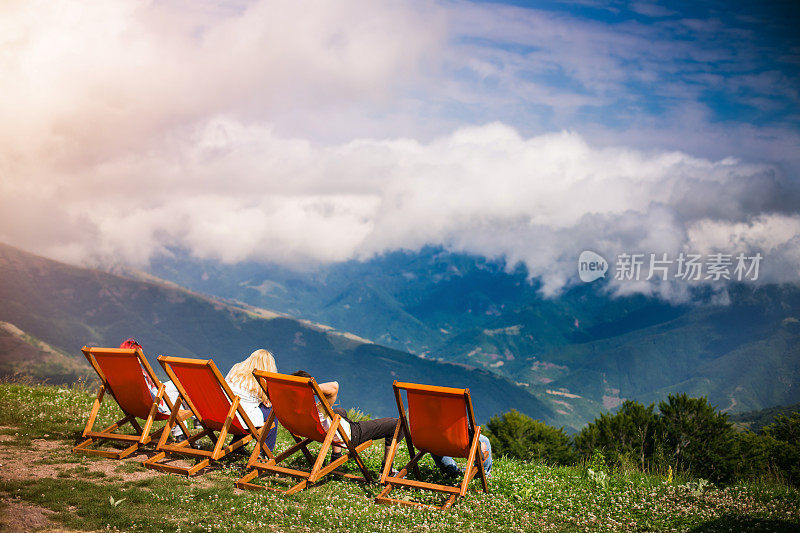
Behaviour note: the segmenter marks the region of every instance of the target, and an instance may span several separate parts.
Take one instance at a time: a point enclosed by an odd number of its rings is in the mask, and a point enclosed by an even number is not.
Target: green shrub
[[[765,426],[762,430],[763,437],[774,441],[771,457],[777,471],[787,482],[796,486],[800,485],[800,413],[795,412],[788,416],[782,414],[776,417],[774,423]]]
[[[549,464],[565,465],[574,464],[577,457],[571,446],[569,436],[560,428],[554,428],[542,422],[531,418],[514,410],[499,416],[492,417],[487,425],[487,433],[492,443],[493,452],[499,456],[504,455],[525,460]]]

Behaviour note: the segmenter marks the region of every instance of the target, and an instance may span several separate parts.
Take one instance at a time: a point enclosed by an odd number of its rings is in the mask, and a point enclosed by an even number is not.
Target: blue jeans
[[[273,450],[275,446],[277,437],[277,419],[275,419],[273,427],[269,431],[264,441],[267,447],[271,450]],[[262,404],[258,406],[262,412],[265,424],[271,412],[271,408],[265,406]]]
[[[451,476],[461,475],[464,471],[458,467],[454,459],[448,456],[439,456],[431,454],[434,462],[443,474]],[[484,470],[487,475],[490,474],[492,465],[492,458],[491,445],[488,437],[481,435],[479,437],[480,446],[478,452],[481,453],[481,448],[485,448],[488,452],[488,456],[484,461]]]

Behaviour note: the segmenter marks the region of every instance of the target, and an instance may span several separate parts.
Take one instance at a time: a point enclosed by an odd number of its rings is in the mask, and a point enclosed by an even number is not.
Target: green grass
[[[97,469],[113,460],[72,455],[69,450],[81,432],[94,395],[86,390],[4,383],[0,386],[0,431],[10,454],[29,448],[45,455],[32,461],[57,471],[52,476],[0,482],[0,496],[5,500],[16,498],[54,511],[50,518],[64,527],[86,530],[112,528],[125,531],[476,531],[650,531],[671,530],[718,531],[797,531],[800,527],[800,495],[796,489],[773,484],[742,484],[726,487],[708,486],[699,491],[696,483],[667,484],[663,478],[635,472],[612,472],[603,483],[581,467],[552,467],[496,457],[488,495],[478,491],[479,482],[474,481],[468,496],[447,512],[376,504],[372,502],[381,487],[333,479],[289,497],[269,491],[243,492],[234,489],[233,484],[245,471],[245,458],[237,457],[224,458],[215,468],[192,478],[146,472],[137,461],[114,462],[109,475]],[[381,462],[382,444],[376,443],[364,454],[368,467],[376,473]],[[110,401],[100,412],[100,424],[118,419],[119,413]],[[395,490],[392,494],[427,501],[441,499],[428,493]],[[429,458],[424,459],[421,469],[427,480],[441,479]],[[281,429],[277,447],[285,447],[290,441],[289,435]],[[58,444],[49,451],[41,451],[41,439]],[[407,457],[403,448],[398,457]]]

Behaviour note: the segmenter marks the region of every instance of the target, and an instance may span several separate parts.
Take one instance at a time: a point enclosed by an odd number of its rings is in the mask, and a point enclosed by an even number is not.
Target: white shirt
[[[179,392],[178,392],[177,388],[171,380],[164,382],[165,390],[165,395],[169,398],[170,402],[174,404],[177,400],[179,396]],[[181,407],[184,409],[189,409],[185,404]]]
[[[157,398],[158,392],[158,388],[147,372],[144,367],[141,367],[142,373],[146,382],[152,398],[154,402]],[[162,414],[169,414],[171,412],[163,398],[159,402],[158,408],[158,412]],[[171,381],[166,382],[174,388]],[[175,391],[177,396],[177,388]]]
[[[320,421],[325,432],[327,432],[331,425],[331,418],[328,417],[320,404],[317,404],[317,408]],[[341,421],[340,426],[349,440],[351,437],[351,430],[349,422],[345,418],[341,417]],[[333,442],[340,445],[345,445],[338,430],[333,438]]]
[[[240,398],[240,404],[243,408],[245,412],[256,428],[263,426],[265,422],[261,408],[260,410],[261,401],[259,397],[254,395],[250,392],[241,388],[239,384],[228,382],[228,384],[232,392]],[[242,426],[245,427],[245,423],[241,420],[241,417],[237,415],[237,417]]]

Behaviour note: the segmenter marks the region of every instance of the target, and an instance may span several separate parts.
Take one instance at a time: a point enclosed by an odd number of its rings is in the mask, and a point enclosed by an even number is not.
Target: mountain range
[[[0,321],[6,323],[0,333],[0,371],[9,374],[35,364],[40,371],[36,376],[61,381],[65,376],[64,368],[78,375],[89,369],[79,350],[84,345],[116,346],[132,335],[143,345],[155,368],[156,354],[213,358],[223,372],[258,348],[265,347],[274,352],[279,371],[307,370],[320,381],[339,380],[342,406],[355,407],[376,416],[397,416],[391,384],[396,380],[470,388],[478,420],[485,422],[490,416],[515,408],[530,416],[558,424],[562,421],[550,405],[502,376],[456,363],[435,361],[368,342],[348,333],[250,305],[200,294],[142,273],[137,279],[59,263],[0,243]],[[46,376],[48,367],[54,375]]]
[[[43,361],[57,353],[61,364],[72,361],[54,380],[67,379],[85,363],[74,358],[82,344],[115,345],[128,336],[137,336],[149,353],[213,357],[224,371],[255,348],[268,346],[276,355],[280,370],[304,368],[322,380],[339,379],[343,403],[383,417],[396,411],[389,391],[392,379],[471,387],[480,420],[513,408],[571,431],[629,399],[656,403],[675,391],[708,398],[712,404],[731,414],[800,402],[800,288],[796,285],[729,285],[726,304],[720,304],[700,293],[696,302],[676,304],[641,295],[612,297],[601,283],[577,284],[556,298],[544,298],[524,268],[435,248],[386,254],[364,261],[352,261],[302,270],[252,263],[229,264],[197,259],[179,251],[154,259],[146,272],[119,264],[100,270],[64,265],[0,244],[0,319],[10,324],[0,331],[0,373],[12,373],[25,360]],[[19,356],[25,343],[35,356]]]
[[[376,343],[435,359],[481,368],[519,383],[552,408],[573,429],[629,399],[647,403],[660,401],[673,391],[708,397],[712,404],[728,412],[740,412],[800,401],[800,287],[796,284],[773,285],[731,284],[726,287],[724,304],[705,287],[696,288],[692,302],[672,303],[644,295],[612,296],[602,280],[591,284],[577,283],[556,298],[543,297],[537,279],[530,279],[524,267],[430,247],[417,252],[392,252],[364,261],[350,261],[303,270],[253,263],[225,264],[212,260],[197,259],[177,249],[151,262],[148,272],[198,291],[266,307],[347,330]]]

